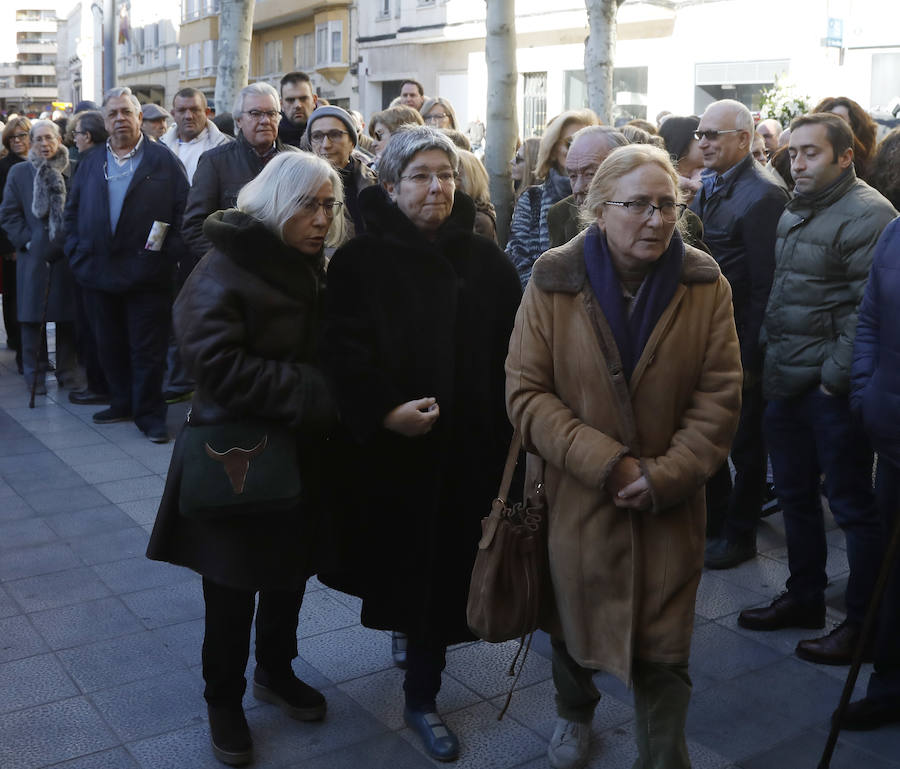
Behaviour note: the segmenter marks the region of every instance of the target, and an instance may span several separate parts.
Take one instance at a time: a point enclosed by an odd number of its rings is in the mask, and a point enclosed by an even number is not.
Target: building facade
[[[19,3],[8,0],[0,11],[0,23],[8,23],[13,27],[15,38],[15,60],[0,64],[0,112],[22,112],[33,114],[52,109],[53,102],[58,100],[56,64],[57,60],[57,16],[56,3],[46,0],[25,0]]]

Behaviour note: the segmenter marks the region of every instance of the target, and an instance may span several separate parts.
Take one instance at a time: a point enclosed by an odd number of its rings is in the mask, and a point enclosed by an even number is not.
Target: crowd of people
[[[755,117],[737,100],[713,101],[700,116],[670,114],[608,127],[589,109],[565,111],[520,143],[510,163],[516,202],[502,250],[477,131],[462,132],[451,102],[406,79],[395,102],[368,118],[324,102],[303,72],[291,72],[275,87],[261,81],[242,88],[230,112],[211,120],[204,93],[187,87],[175,94],[170,110],[140,103],[127,87],[108,90],[101,105],[82,104],[67,123],[16,116],[3,127],[0,212],[4,324],[27,389],[42,396],[51,370],[74,404],[96,404],[95,424],[131,421],[153,442],[168,442],[167,404],[192,401],[179,434],[147,556],[198,571],[206,608],[202,660],[212,751],[226,765],[250,763],[254,747],[242,706],[254,615],[256,630],[253,694],[300,720],[320,720],[328,710],[324,695],[295,676],[298,616],[309,576],[362,598],[362,624],[392,632],[392,660],[404,670],[404,718],[433,759],[455,761],[461,745],[437,709],[447,646],[473,639],[466,622],[467,590],[481,531],[515,427],[527,451],[544,460],[550,602],[541,626],[551,634],[557,720],[547,753],[553,769],[583,767],[599,694],[591,675],[605,670],[634,687],[640,769],[689,768],[684,731],[692,684],[687,666],[701,569],[730,569],[756,557],[756,531],[774,499],[783,512],[790,574],[785,591],[768,606],[745,608],[736,622],[755,632],[825,628],[826,542],[822,496],[847,541],[846,621],[797,645],[797,656],[817,664],[848,665],[857,649],[900,496],[900,328],[891,309],[900,289],[900,128],[881,138],[865,109],[846,97],[828,98],[787,126]],[[900,720],[900,569],[894,567],[866,658],[876,662],[865,697],[850,704],[840,726],[864,730]],[[55,360],[47,356],[46,322],[55,323]]]

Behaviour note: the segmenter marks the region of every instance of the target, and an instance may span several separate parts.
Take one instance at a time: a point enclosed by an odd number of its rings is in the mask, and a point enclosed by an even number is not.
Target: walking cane
[[[880,604],[888,582],[900,545],[900,512],[898,512],[889,544],[884,557],[867,611],[858,643],[854,651],[852,662],[839,704],[833,718],[831,727],[824,751],[817,769],[829,769],[831,760],[840,730],[840,725],[854,689],[862,662],[863,653],[874,630]]]
[[[35,393],[38,379],[40,372],[40,354],[43,347],[43,341],[46,337],[46,325],[53,270],[55,262],[48,262],[48,274],[44,298],[41,325],[41,338],[36,349],[35,356],[35,361],[34,374],[31,386],[29,408],[33,409],[35,406]]]

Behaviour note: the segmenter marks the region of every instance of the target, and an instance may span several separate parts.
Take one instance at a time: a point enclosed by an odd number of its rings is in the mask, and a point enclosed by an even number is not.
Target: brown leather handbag
[[[547,568],[546,505],[543,484],[543,461],[538,459],[541,473],[526,481],[524,501],[510,505],[507,498],[522,442],[518,430],[513,436],[498,496],[493,502],[490,514],[482,520],[482,534],[471,578],[467,609],[467,619],[470,629],[481,638],[490,642],[501,642],[514,639],[523,639],[538,627]]]

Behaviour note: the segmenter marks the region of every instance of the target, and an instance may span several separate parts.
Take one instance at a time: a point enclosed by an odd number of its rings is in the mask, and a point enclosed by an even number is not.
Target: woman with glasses
[[[197,384],[187,424],[179,434],[148,552],[150,558],[189,567],[202,575],[206,612],[202,659],[213,753],[222,762],[239,766],[252,760],[252,741],[242,706],[251,626],[257,594],[254,698],[280,706],[291,718],[304,721],[321,720],[327,710],[323,695],[296,677],[290,661],[297,656],[298,616],[307,579],[314,572],[313,559],[321,471],[317,467],[326,434],[336,420],[336,410],[324,378],[316,365],[315,347],[324,282],[324,245],[341,237],[341,181],[328,162],[307,153],[284,152],[275,156],[258,176],[239,192],[236,208],[215,213],[206,220],[203,231],[213,245],[186,282],[173,307],[174,328],[183,364]],[[184,473],[186,434],[196,426],[225,424],[248,418],[282,423],[294,434],[298,447],[301,500],[297,507],[280,512],[260,510],[258,514],[220,515],[204,520],[182,515],[179,501]]]
[[[7,336],[7,344],[9,348],[15,350],[17,367],[20,374],[24,372],[23,365],[20,330],[17,318],[16,265],[16,250],[0,226],[0,259],[2,263],[3,307],[3,320]],[[26,159],[30,148],[30,136],[31,122],[27,117],[18,116],[11,119],[6,125],[2,133],[3,155],[0,159],[0,203],[2,201],[8,175],[12,167]]]
[[[683,244],[675,226],[679,211],[677,174],[665,152],[648,144],[615,148],[596,172],[583,207],[592,224],[573,240],[544,254],[536,264],[516,320],[506,365],[508,410],[526,445],[545,460],[550,568],[556,607],[545,627],[551,634],[558,720],[548,749],[550,765],[556,769],[580,768],[587,760],[594,709],[600,696],[590,676],[597,670],[607,671],[634,687],[639,768],[687,769],[690,765],[683,733],[691,689],[688,665],[696,592],[704,562],[704,482],[725,460],[738,419],[742,374],[729,285],[711,256]]]
[[[457,121],[455,112],[449,100],[441,97],[434,97],[426,100],[422,107],[421,112],[426,125],[434,128],[445,129],[458,129]]]
[[[535,175],[544,180],[539,186],[528,187],[518,199],[513,213],[506,253],[518,272],[523,290],[529,279],[534,262],[551,245],[547,217],[551,206],[573,193],[566,171],[566,156],[574,134],[583,127],[597,123],[596,115],[589,109],[564,112],[549,122],[540,143]]]
[[[347,435],[338,467],[353,480],[336,487],[334,496],[344,503],[336,540],[344,560],[329,573],[320,572],[321,580],[362,597],[362,623],[368,627],[405,633],[408,638],[405,680],[405,719],[432,758],[448,761],[457,758],[459,743],[436,710],[448,645],[473,640],[466,623],[467,592],[480,534],[480,521],[497,490],[511,432],[503,407],[503,363],[520,292],[515,272],[495,244],[474,234],[475,204],[456,188],[458,150],[441,131],[425,126],[403,126],[394,134],[378,165],[381,185],[364,190],[359,199],[367,224],[366,232],[338,250],[331,261],[322,354],[334,386]]]

